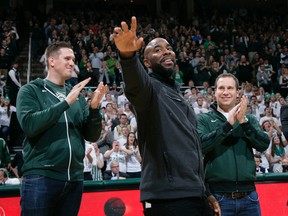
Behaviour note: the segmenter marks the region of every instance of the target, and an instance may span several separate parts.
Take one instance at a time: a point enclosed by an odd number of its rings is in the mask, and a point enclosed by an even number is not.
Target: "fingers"
[[[90,77],[82,81],[73,87],[73,89],[78,89],[79,91],[85,87],[89,82],[91,79]]]
[[[137,20],[135,16],[132,16],[131,21],[131,30],[132,32],[136,32],[137,28]]]
[[[128,31],[129,33],[129,29],[128,26],[126,22],[121,22],[121,25],[123,32],[127,33]]]

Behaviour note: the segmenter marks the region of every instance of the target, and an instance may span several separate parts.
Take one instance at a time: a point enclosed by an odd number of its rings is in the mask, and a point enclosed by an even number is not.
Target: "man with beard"
[[[143,159],[142,164],[142,174],[140,186],[141,202],[143,202],[145,215],[160,216],[168,215],[173,216],[209,215],[209,209],[207,199],[205,195],[204,176],[201,150],[200,149],[199,137],[196,128],[196,118],[192,109],[186,102],[179,90],[179,88],[171,76],[174,71],[176,63],[175,54],[167,40],[160,38],[156,38],[149,42],[144,51],[144,64],[149,71],[148,75],[135,52],[142,47],[143,37],[137,38],[136,33],[137,25],[135,17],[132,17],[130,31],[126,22],[121,22],[121,27],[114,28],[113,39],[120,53],[121,62],[125,86],[125,92],[128,99],[133,105],[135,109],[137,120],[140,151]],[[218,212],[220,210],[217,202],[210,202]]]

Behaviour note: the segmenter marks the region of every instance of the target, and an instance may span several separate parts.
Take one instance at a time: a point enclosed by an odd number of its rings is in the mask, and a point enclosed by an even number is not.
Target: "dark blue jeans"
[[[21,216],[77,216],[80,206],[82,197],[83,185],[83,181],[75,182],[60,181],[58,180],[52,179],[39,175],[29,175],[24,177],[23,178],[20,192],[21,196],[20,204],[21,206]]]
[[[256,191],[253,191],[248,195],[240,199],[233,199],[224,195],[219,194],[215,193],[214,195],[216,199],[217,199],[219,203],[221,208],[222,216],[261,216],[261,213],[260,208],[258,195]]]

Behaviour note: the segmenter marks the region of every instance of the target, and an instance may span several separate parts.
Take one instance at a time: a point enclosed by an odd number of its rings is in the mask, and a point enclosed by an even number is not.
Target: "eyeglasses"
[[[116,166],[112,166],[111,168],[118,168],[119,166],[120,165]]]

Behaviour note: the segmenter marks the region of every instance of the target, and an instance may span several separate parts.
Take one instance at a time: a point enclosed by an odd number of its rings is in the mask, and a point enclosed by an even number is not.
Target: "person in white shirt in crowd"
[[[105,112],[104,116],[103,116],[106,123],[109,127],[109,129],[111,129],[112,123],[113,120],[117,117],[112,107],[112,103],[107,103],[106,106]]]
[[[193,80],[189,80],[188,83],[188,87],[186,90],[185,88],[184,95],[187,94],[191,94],[192,93],[191,88],[194,87],[195,87]]]
[[[281,128],[272,120],[272,121],[268,119],[264,121],[263,120],[261,127],[263,131],[267,133],[271,140],[272,138],[273,137],[277,135],[282,137],[281,138],[281,139],[283,143],[286,147],[287,143],[287,141],[283,133]]]
[[[85,141],[85,156],[83,160],[84,166],[84,180],[93,180],[92,175],[92,166],[96,164],[96,156],[94,148],[89,141]]]
[[[127,152],[127,173],[130,177],[131,178],[140,178],[141,176],[141,164],[142,160],[137,142],[136,141],[135,133],[131,132],[128,135],[126,145],[125,143],[125,147],[128,151]]]
[[[118,140],[118,138],[122,136],[122,129],[123,127],[127,127],[129,131],[131,130],[131,126],[128,121],[128,119],[126,115],[127,114],[122,113],[120,116],[120,122],[119,124],[115,126],[113,133],[114,133],[114,139],[117,140]]]
[[[108,91],[109,91],[107,88],[107,91],[105,95],[103,98],[103,100],[101,102],[101,107],[106,107],[107,104],[110,103],[112,104],[113,102],[117,102],[116,101],[113,95],[111,95]]]
[[[0,133],[1,135],[5,140],[6,141],[10,140],[9,139],[10,124],[12,113],[15,112],[16,114],[16,107],[10,104],[10,100],[8,96],[7,96],[3,99],[3,103],[1,107],[0,105],[0,123],[1,127],[0,129],[1,133]]]
[[[95,74],[97,82],[98,82],[100,73],[100,69],[102,65],[102,62],[105,56],[103,52],[99,51],[99,48],[98,47],[94,47],[93,49],[93,53],[90,54],[89,57],[90,60],[92,65],[93,73]]]
[[[126,115],[127,116],[129,123],[134,116],[134,114],[130,109],[130,102],[126,102],[124,105],[124,108],[123,113],[126,114]]]
[[[202,97],[198,97],[196,101],[196,106],[194,107],[194,111],[196,115],[203,113],[207,113],[210,111],[206,108],[208,107],[203,104],[203,99]]]
[[[99,78],[98,82],[102,82],[104,79],[105,76],[105,82],[103,83],[107,83],[109,86],[110,82],[109,77],[108,71],[109,73],[109,69],[107,65],[107,61],[103,61],[100,69],[99,70]]]
[[[125,145],[127,142],[128,135],[130,131],[125,125],[122,129],[122,135],[118,137],[117,141],[119,142],[121,149],[124,145],[125,147]]]
[[[117,103],[118,107],[121,107],[124,112],[124,105],[127,101],[128,103],[128,100],[124,92],[120,95],[119,95],[117,99]]]
[[[3,168],[0,168],[0,184],[7,185],[18,185],[20,184],[20,180],[17,178],[10,178],[8,173],[7,169]]]
[[[260,119],[260,114],[259,107],[260,107],[258,103],[257,97],[254,95],[252,95],[250,99],[251,110],[251,114],[255,116],[259,122]]]
[[[273,112],[273,113],[278,120],[280,116],[280,111],[281,105],[279,101],[277,99],[275,94],[273,93],[271,93],[270,98],[270,108],[272,108]]]
[[[104,157],[107,162],[106,168],[106,172],[108,170],[110,170],[110,165],[112,161],[118,161],[119,163],[119,170],[122,172],[126,173],[127,166],[126,164],[127,160],[126,162],[127,153],[125,152],[125,148],[121,148],[119,142],[116,140],[114,140],[112,144],[112,148],[104,153]]]
[[[101,154],[99,147],[98,149],[98,144],[95,142],[94,142],[90,144],[93,146],[96,158],[96,160],[97,161],[93,162],[92,169],[92,178],[94,181],[98,181],[103,180],[102,173],[101,169],[104,167],[104,157],[102,153]]]
[[[281,123],[279,119],[277,119],[273,113],[273,111],[270,107],[266,107],[264,110],[265,115],[264,116],[260,118],[259,123],[261,126],[263,122],[267,120],[274,121],[277,125],[278,126],[281,128]]]

